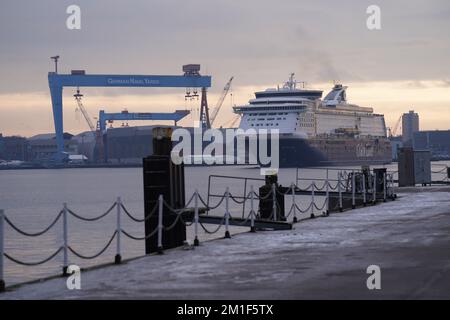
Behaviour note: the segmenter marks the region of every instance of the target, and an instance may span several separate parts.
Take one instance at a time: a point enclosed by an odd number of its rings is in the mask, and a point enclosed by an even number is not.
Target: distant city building
[[[413,111],[409,111],[408,113],[403,114],[402,119],[402,136],[403,144],[406,146],[411,146],[413,141],[414,133],[419,131],[419,115]]]
[[[11,160],[28,161],[30,157],[29,148],[29,144],[26,138],[18,136],[2,136],[0,133],[0,160]]]
[[[430,150],[433,160],[446,160],[450,159],[450,130],[443,131],[438,130],[434,131],[422,131],[414,133],[413,143],[414,149],[419,150]]]

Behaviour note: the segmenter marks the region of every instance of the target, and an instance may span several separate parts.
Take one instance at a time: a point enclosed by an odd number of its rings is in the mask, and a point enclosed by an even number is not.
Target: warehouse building
[[[436,130],[434,131],[422,131],[414,133],[413,145],[414,149],[420,150],[423,149],[430,150],[432,155],[433,160],[445,160],[450,159],[450,130],[442,131],[444,130]]]

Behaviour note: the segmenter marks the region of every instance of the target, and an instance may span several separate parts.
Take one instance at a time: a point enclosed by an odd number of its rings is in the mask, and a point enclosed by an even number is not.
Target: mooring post
[[[298,221],[296,215],[296,211],[295,194],[295,185],[293,182],[291,185],[292,190],[291,188],[292,196],[292,204],[294,212],[293,221],[295,223],[299,222]]]
[[[342,196],[341,183],[341,172],[338,172],[338,186],[339,202],[339,211],[342,212],[343,210]]]
[[[194,229],[195,235],[194,242],[194,246],[199,246],[198,231],[199,216],[198,203],[198,191],[196,188],[195,192],[194,199],[195,212],[194,210]]]
[[[362,178],[363,176],[362,183],[363,200],[363,206],[366,206],[367,201],[366,196],[366,177],[364,172],[363,171]]]
[[[163,228],[163,196],[161,193],[158,198],[158,225],[157,244],[157,250],[158,254],[163,254],[162,236]]]
[[[251,198],[251,217],[250,215],[251,221],[251,227],[250,232],[255,232],[256,230],[254,224],[254,218],[255,220],[254,213],[255,215],[254,208],[254,192],[253,185],[250,186]]]
[[[116,253],[114,261],[115,264],[120,264],[121,262],[121,205],[122,205],[120,197],[117,197],[116,204],[117,213],[116,222],[116,235],[117,239],[116,246]]]
[[[68,220],[67,214],[68,210],[67,207],[67,203],[64,203],[63,206],[63,266],[62,273],[63,271],[63,276],[67,276],[68,275],[67,271],[68,267]]]
[[[329,216],[329,170],[327,167],[326,172],[326,208],[325,215]]]
[[[276,221],[277,221],[277,209],[276,192],[276,186],[274,182],[272,185],[272,192],[273,210],[273,220]]]
[[[225,221],[225,238],[231,238],[229,230],[229,195],[229,187],[227,187],[226,190],[226,204]]]
[[[4,229],[4,210],[0,209],[0,292],[4,292],[6,287],[4,279],[4,240],[5,236]]]
[[[387,189],[386,183],[387,181],[386,176],[386,172],[384,172],[383,175],[383,202],[386,202],[386,196],[387,194],[386,189],[387,191],[386,187]]]
[[[315,218],[314,210],[315,202],[315,182],[312,182],[311,187],[312,188],[311,191],[311,213],[310,218]]]
[[[356,189],[355,177],[355,173],[356,172],[352,171],[352,181],[351,179],[352,187],[352,209],[355,209],[356,205],[355,192],[356,192],[355,188]]]

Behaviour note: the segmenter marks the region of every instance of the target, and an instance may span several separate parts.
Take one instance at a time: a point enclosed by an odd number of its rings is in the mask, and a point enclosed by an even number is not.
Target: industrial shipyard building
[[[176,128],[173,126],[165,126],[160,125],[156,126],[145,126],[125,127],[111,128],[107,130],[105,148],[108,162],[114,164],[142,164],[142,158],[152,154],[153,150],[152,141],[153,137],[152,130],[156,127],[165,127]]]
[[[153,153],[152,144],[152,131],[155,126],[141,126],[131,127],[126,126],[115,128],[109,128],[104,136],[105,150],[105,161],[112,164],[137,165],[143,164],[141,159]],[[57,150],[56,138],[54,133],[40,134],[28,138],[22,137],[5,137],[0,134],[0,160],[8,161],[15,160],[36,163],[44,163],[52,161],[53,157]],[[75,135],[64,133],[64,151],[68,156],[68,160],[77,156],[83,156],[84,162],[89,163],[99,162],[96,159],[96,141],[94,133],[90,131],[86,131]],[[157,125],[157,127],[169,127],[176,128],[173,126],[167,126]]]
[[[450,159],[450,130],[443,131],[441,130],[437,130],[433,131],[422,131],[414,133],[413,144],[414,149],[423,150],[430,150],[432,155],[433,160],[446,160]]]

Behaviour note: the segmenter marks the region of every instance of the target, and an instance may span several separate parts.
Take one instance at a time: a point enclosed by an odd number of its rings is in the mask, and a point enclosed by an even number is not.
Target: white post
[[[394,194],[394,189],[393,191],[394,185],[394,174],[390,174],[389,177],[389,190],[388,188],[389,197],[392,197]]]
[[[296,215],[296,211],[295,194],[295,185],[293,182],[291,185],[292,191],[291,189],[292,195],[292,204],[294,212],[293,222],[296,223],[298,222]]]
[[[68,267],[68,230],[67,207],[67,203],[64,203],[63,206],[63,247],[63,274],[64,276],[68,275],[67,271]]]
[[[386,178],[386,174],[384,171],[383,176],[383,201],[386,202],[386,188],[387,188],[386,184],[387,180]]]
[[[329,170],[327,167],[326,172],[326,208],[325,215],[329,215]]]
[[[338,172],[338,185],[339,201],[339,211],[342,212],[343,210],[342,196],[341,181],[341,172]]]
[[[314,213],[315,199],[315,182],[312,182],[311,187],[312,188],[311,191],[311,213],[310,217],[313,218],[315,217]]]
[[[4,240],[5,236],[4,229],[4,210],[0,209],[0,292],[4,292],[5,291],[4,270]]]
[[[390,191],[391,179],[391,175],[392,174],[388,173],[386,175],[386,198],[389,198],[390,196]]]
[[[116,203],[117,215],[116,225],[116,229],[117,235],[116,233],[117,240],[116,245],[116,249],[115,264],[120,264],[121,262],[121,198],[117,197]]]
[[[254,192],[253,185],[250,186],[251,198],[251,227],[250,232],[255,232],[256,230],[254,224],[254,213],[255,215],[254,208]]]
[[[229,187],[227,187],[226,190],[226,205],[225,222],[225,238],[231,238],[229,230]]]
[[[195,210],[194,215],[194,229],[195,235],[194,242],[194,246],[199,246],[198,231],[199,216],[198,201],[198,191],[197,189],[195,190],[194,201]]]
[[[273,208],[273,220],[276,221],[277,221],[277,210],[276,193],[276,187],[274,182],[272,185],[272,192]]]
[[[352,209],[355,209],[356,205],[355,194],[356,190],[355,190],[356,188],[355,173],[356,172],[352,171],[352,182],[351,180],[352,186]]]
[[[365,207],[367,202],[366,195],[366,177],[364,172],[362,175],[362,184],[363,200],[363,204]]]
[[[377,176],[375,172],[374,171],[373,178],[374,176],[373,181],[373,204],[377,203],[376,202],[376,192]]]
[[[393,195],[393,188],[394,184],[393,180],[394,178],[393,174],[388,174],[387,177],[387,196],[391,198],[391,200],[394,200]]]
[[[163,254],[162,236],[163,228],[163,196],[164,195],[160,194],[158,200],[158,225],[157,244],[157,250],[158,254]]]

